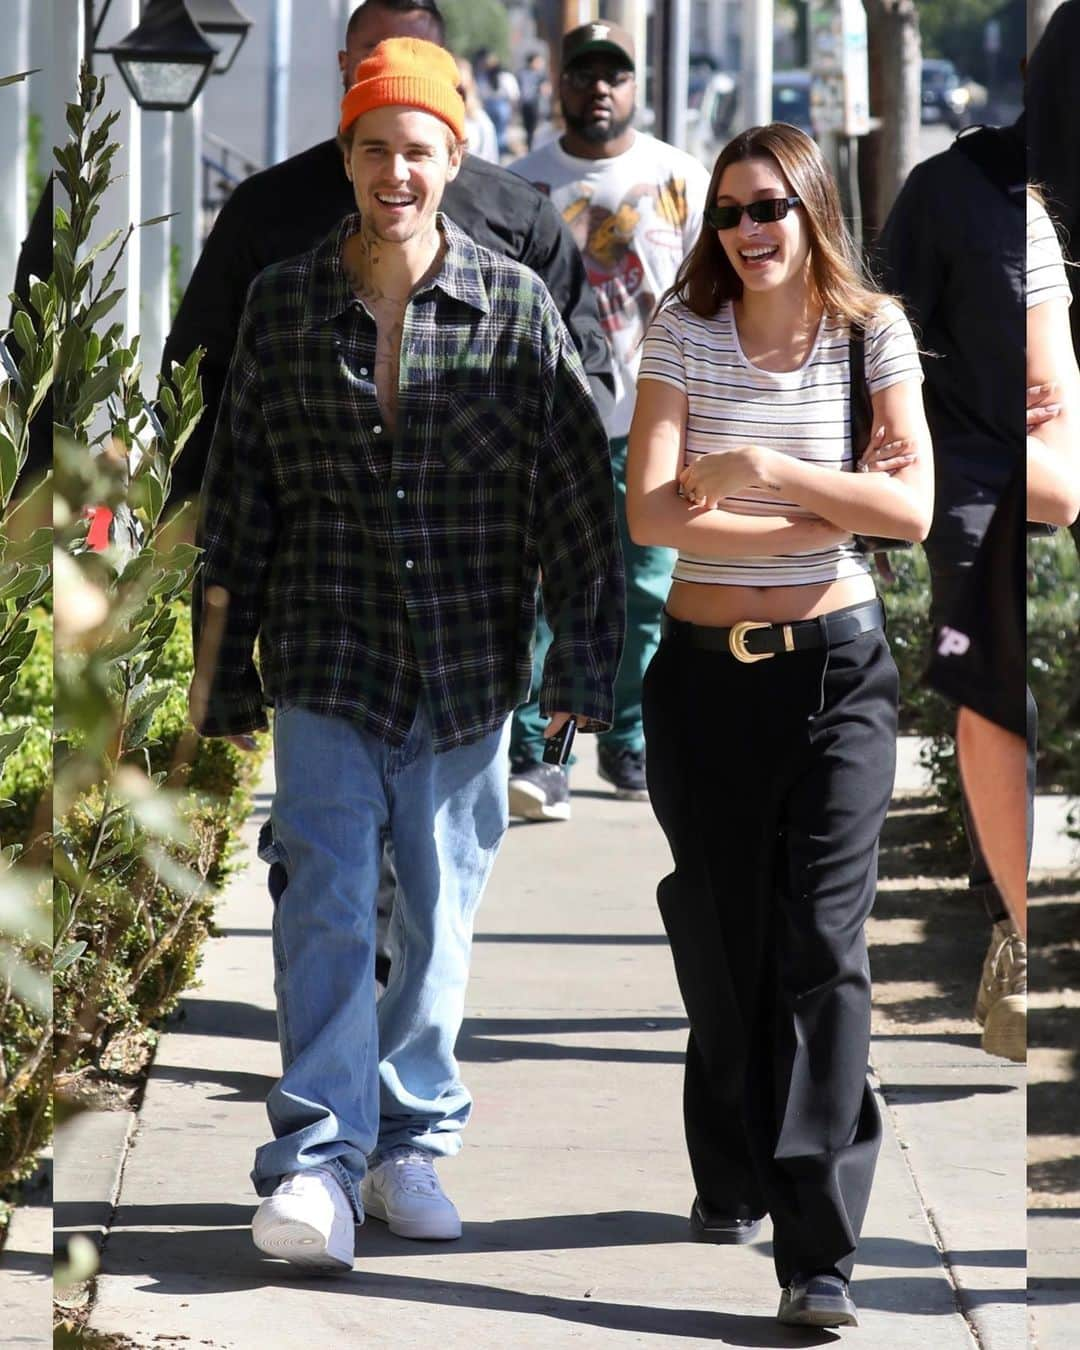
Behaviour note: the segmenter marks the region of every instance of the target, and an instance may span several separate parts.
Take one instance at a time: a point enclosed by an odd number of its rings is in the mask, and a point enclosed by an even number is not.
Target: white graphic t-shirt
[[[618,157],[594,160],[569,156],[555,139],[509,166],[549,196],[576,238],[596,299],[612,355],[616,388],[615,406],[606,429],[611,439],[627,436],[632,418],[641,342],[660,297],[673,282],[679,266],[699,236],[710,174],[693,156],[638,131],[631,147]]]

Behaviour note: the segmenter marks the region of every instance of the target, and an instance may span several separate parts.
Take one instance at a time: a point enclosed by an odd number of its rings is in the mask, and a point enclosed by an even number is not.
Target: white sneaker
[[[283,1259],[297,1265],[336,1271],[352,1270],[354,1258],[354,1215],[344,1191],[333,1173],[323,1168],[309,1168],[287,1175],[271,1195],[262,1201],[253,1219],[252,1234],[256,1246],[267,1255]]]
[[[406,1238],[433,1240],[457,1239],[461,1233],[461,1220],[455,1207],[442,1190],[429,1153],[406,1145],[391,1149],[367,1174],[361,1184],[361,1197],[365,1213],[386,1222],[391,1232]]]

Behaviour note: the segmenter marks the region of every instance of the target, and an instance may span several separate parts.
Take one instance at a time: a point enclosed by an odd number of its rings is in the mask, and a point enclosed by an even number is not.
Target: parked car
[[[809,70],[794,69],[773,72],[772,120],[793,125],[813,137],[810,109],[811,76]]]
[[[719,151],[749,120],[741,110],[738,77],[728,72],[716,71],[705,84],[698,105],[688,110],[688,148],[706,167],[711,168]],[[772,119],[790,123],[813,136],[810,118],[810,74],[804,70],[775,71],[773,76]]]
[[[736,78],[727,72],[717,71],[708,79],[696,104],[689,106],[687,116],[687,149],[707,167],[711,168],[719,151],[733,135],[736,110]]]
[[[955,131],[967,125],[969,109],[972,101],[972,89],[962,81],[953,62],[945,59],[928,58],[923,60],[921,71],[921,119],[923,123],[945,122]]]

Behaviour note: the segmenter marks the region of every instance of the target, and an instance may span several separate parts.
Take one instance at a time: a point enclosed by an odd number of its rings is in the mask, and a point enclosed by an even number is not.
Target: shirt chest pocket
[[[492,471],[506,473],[529,459],[527,426],[521,413],[507,401],[497,400],[486,395],[473,396],[465,393],[452,393],[441,416],[440,452],[450,470],[465,472]]]

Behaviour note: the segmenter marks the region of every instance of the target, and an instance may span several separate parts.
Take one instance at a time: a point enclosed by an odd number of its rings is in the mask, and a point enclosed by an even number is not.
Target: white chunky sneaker
[[[354,1216],[345,1192],[332,1172],[323,1168],[309,1168],[287,1175],[271,1195],[262,1201],[253,1219],[252,1234],[256,1246],[267,1255],[285,1260],[296,1265],[329,1271],[351,1271],[354,1259]]]
[[[392,1149],[370,1170],[361,1183],[361,1196],[365,1213],[386,1222],[393,1234],[412,1239],[439,1240],[457,1239],[461,1233],[461,1222],[455,1206],[442,1191],[430,1153],[405,1145]]]
[[[1027,945],[1009,920],[1002,920],[995,924],[984,962],[975,1009],[975,1017],[983,1026],[982,1047],[986,1052],[1022,1063],[1026,1058],[1027,976]]]

